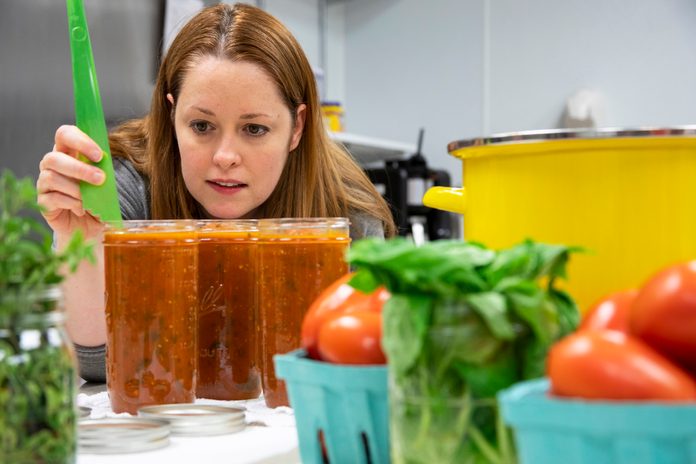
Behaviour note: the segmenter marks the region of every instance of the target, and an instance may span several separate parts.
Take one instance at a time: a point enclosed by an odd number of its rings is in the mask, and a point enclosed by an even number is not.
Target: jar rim
[[[63,325],[66,319],[65,313],[61,310],[57,309],[45,312],[39,312],[19,313],[15,314],[10,317],[0,316],[0,334],[10,328],[15,329],[22,329],[39,328]]]
[[[110,221],[104,223],[106,232],[117,233],[123,232],[132,233],[172,232],[195,231],[197,225],[197,220],[191,219],[174,219],[170,220],[125,220],[120,222]]]
[[[259,220],[257,219],[206,219],[197,221],[197,227],[199,231],[257,231]]]
[[[350,224],[350,220],[346,217],[312,217],[308,218],[269,218],[259,219],[259,227],[262,228],[272,227],[293,229],[312,228],[322,227],[341,228],[348,227]]]
[[[0,295],[0,302],[7,300],[21,300],[34,302],[41,301],[60,301],[62,298],[62,292],[61,287],[57,284],[51,284],[42,286],[22,291],[7,290]]]
[[[62,293],[60,285],[54,284],[23,291],[6,291],[0,295],[0,305],[6,306],[15,304],[28,305],[33,305],[45,302],[53,302],[57,303],[55,308],[45,311],[28,311],[20,310],[7,314],[0,312],[0,327],[15,326],[44,326],[52,324],[60,324],[64,322],[65,317],[62,311],[58,309],[62,300]]]

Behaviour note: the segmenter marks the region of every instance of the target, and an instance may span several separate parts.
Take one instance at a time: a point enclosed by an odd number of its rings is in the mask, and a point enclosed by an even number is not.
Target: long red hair
[[[220,4],[202,10],[183,27],[172,43],[160,67],[155,86],[150,112],[145,118],[129,121],[116,128],[110,135],[111,155],[126,157],[149,178],[152,219],[189,218],[202,218],[202,209],[186,189],[180,167],[180,154],[177,146],[171,106],[166,97],[169,92],[177,99],[185,74],[196,60],[205,55],[253,63],[264,69],[275,82],[290,112],[294,115],[299,104],[306,104],[306,119],[300,143],[288,159],[276,188],[259,210],[260,217],[326,217],[349,216],[362,213],[381,220],[387,237],[395,234],[395,226],[389,208],[361,168],[345,150],[330,139],[323,122],[313,71],[299,43],[282,23],[262,10],[246,4]]]

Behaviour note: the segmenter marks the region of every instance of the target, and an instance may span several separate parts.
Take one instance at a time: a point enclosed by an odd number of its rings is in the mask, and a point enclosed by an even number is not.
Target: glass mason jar
[[[427,318],[427,327],[420,341],[415,338],[413,330],[402,330],[410,325],[393,322],[384,326],[384,338],[390,338],[392,349],[421,345],[406,371],[397,373],[393,363],[389,365],[389,400],[391,455],[393,464],[466,463],[495,462],[501,464],[515,464],[511,435],[498,413],[497,402],[493,390],[487,397],[474,397],[463,373],[474,371],[479,373],[476,378],[480,385],[493,385],[501,379],[467,360],[515,347],[511,346],[486,345],[492,339],[485,325],[464,301],[455,299],[432,299]],[[504,373],[511,366],[497,366]],[[403,307],[402,315],[413,308]]]
[[[482,442],[487,440],[476,427],[480,423],[497,416],[497,407],[495,399],[475,400],[465,393],[458,397],[440,396],[422,396],[404,393],[390,385],[390,426],[392,461],[396,464],[460,463],[499,462],[503,464],[512,464],[511,461],[498,460],[490,461],[485,453],[487,445],[479,446]]]
[[[41,462],[60,463],[74,463],[76,458],[76,374],[73,348],[63,328],[64,316],[60,309],[61,294],[58,287],[50,287],[45,290],[22,295],[6,294],[0,295],[0,442],[0,462],[7,463]]]
[[[198,222],[199,244],[199,308],[198,331],[199,361],[196,397],[223,400],[237,400],[257,398],[261,393],[261,383],[257,352],[257,329],[256,258],[258,234],[258,222],[254,220],[207,220]]]
[[[259,280],[258,284],[260,316],[261,364],[263,391],[266,404],[270,407],[285,406],[289,405],[284,382],[276,378],[273,360],[274,354],[283,354],[300,347],[300,333],[304,314],[320,292],[349,271],[344,257],[350,243],[348,218],[317,218],[295,219],[263,219],[259,221]]]
[[[124,221],[122,228],[108,223],[104,235],[104,249],[106,297],[107,351],[106,355],[107,387],[112,408],[116,412],[136,413],[140,406],[170,403],[194,402],[197,371],[198,253],[198,241],[195,221],[178,220],[174,221]]]

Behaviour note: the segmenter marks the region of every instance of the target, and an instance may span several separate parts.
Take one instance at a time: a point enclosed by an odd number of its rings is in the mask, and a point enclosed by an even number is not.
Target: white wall
[[[475,136],[481,133],[482,93],[482,58],[483,10],[481,1],[359,0],[345,3],[345,128],[349,132],[416,144],[419,127],[425,127],[423,152],[431,167],[448,169],[456,183],[461,181],[461,162],[449,156],[446,150],[447,143],[457,139]]]
[[[320,62],[319,53],[320,48],[319,17],[318,0],[265,0],[264,10],[278,18],[288,28],[302,46],[304,51],[313,67],[318,66]]]
[[[345,2],[345,92],[346,124],[349,131],[414,143],[418,127],[426,127],[425,151],[430,165],[449,168],[456,183],[461,181],[461,165],[446,153],[447,142],[505,131],[555,128],[560,125],[566,99],[582,87],[598,91],[603,99],[602,126],[618,126],[696,124],[696,0],[431,0],[357,0]]]
[[[692,0],[578,0],[566,1],[544,0],[490,0],[490,127],[493,132],[557,127],[565,99],[581,87],[598,90],[604,99],[603,126],[666,125],[696,123],[696,2]]]
[[[319,0],[264,0],[264,9],[277,18],[290,30],[300,43],[313,68],[321,69],[322,65],[321,48],[322,32],[320,28],[320,13]],[[343,1],[327,2],[327,14],[325,19],[324,44],[326,56],[324,56],[324,86],[320,86],[320,90],[324,92],[321,96],[323,100],[336,100],[341,102],[345,101],[345,57],[344,53],[345,45],[345,7]]]
[[[329,2],[328,12],[327,35],[328,40],[327,47],[327,64],[325,72],[327,94],[324,96],[324,100],[330,100],[342,102],[346,102],[346,58],[345,54],[346,46],[346,30],[345,26],[346,8],[346,1]]]
[[[265,10],[277,17],[295,36],[301,45],[313,68],[322,68],[321,48],[320,13],[319,0],[266,0],[264,6]],[[345,1],[328,1],[327,10],[324,45],[326,52],[323,72],[325,84],[320,90],[325,91],[326,95],[321,95],[323,100],[336,100],[342,102],[346,101],[345,92]]]

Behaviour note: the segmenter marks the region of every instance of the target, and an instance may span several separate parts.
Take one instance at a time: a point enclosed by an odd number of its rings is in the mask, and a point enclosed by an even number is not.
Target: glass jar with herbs
[[[498,412],[496,393],[521,380],[543,376],[546,354],[552,343],[575,328],[579,315],[574,301],[556,285],[558,278],[565,277],[566,264],[573,249],[559,245],[550,245],[526,241],[514,247],[498,251],[488,249],[481,244],[456,241],[431,242],[419,247],[402,238],[388,241],[364,240],[356,243],[348,254],[348,262],[358,270],[350,285],[368,292],[383,284],[392,295],[383,308],[383,347],[388,359],[391,450],[393,463],[479,463],[512,464],[517,462],[513,441]]]
[[[7,170],[0,177],[0,443],[0,463],[73,463],[76,457],[76,373],[72,348],[63,329],[63,316],[60,305],[60,292],[61,270],[73,271],[83,258],[92,258],[92,248],[84,243],[80,235],[75,235],[63,252],[57,253],[51,248],[52,236],[47,227],[36,219],[37,207],[35,190],[30,179],[17,179]]]
[[[16,316],[0,318],[0,413],[0,428],[2,435],[4,454],[2,462],[71,462],[75,453],[75,413],[76,375],[74,365],[74,354],[63,329],[63,315],[59,308],[60,290],[56,287],[50,287],[45,290],[32,292],[19,298],[13,294],[0,296],[0,306],[4,312],[18,310]]]

